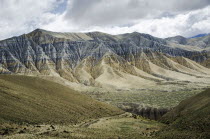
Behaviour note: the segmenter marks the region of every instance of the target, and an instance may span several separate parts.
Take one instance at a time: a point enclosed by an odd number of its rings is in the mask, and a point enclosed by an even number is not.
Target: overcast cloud
[[[181,35],[188,37],[202,33],[210,33],[210,0],[0,0],[0,39],[4,39],[16,35],[20,35],[24,33],[27,33],[37,28],[41,28],[53,31],[74,32],[100,31],[113,34],[118,34],[137,31],[137,32],[148,33],[157,37],[168,37],[177,35]]]

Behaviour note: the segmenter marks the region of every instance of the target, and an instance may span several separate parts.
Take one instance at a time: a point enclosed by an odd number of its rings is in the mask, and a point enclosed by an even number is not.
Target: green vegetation
[[[178,91],[174,91],[170,92],[166,91],[154,91],[146,90],[132,91],[128,91],[108,92],[101,92],[97,91],[89,92],[84,92],[82,93],[87,94],[89,95],[95,99],[105,102],[115,105],[124,104],[128,103],[127,104],[131,103],[134,104],[138,104],[146,107],[163,108],[172,108],[178,105],[181,101],[197,94],[201,92],[203,90],[197,89],[199,90],[194,90]]]
[[[187,138],[191,139],[195,139],[199,138],[206,139],[210,138],[210,89],[207,90],[195,96],[190,98],[183,101],[176,107],[171,111],[164,116],[161,121],[165,123],[169,124],[169,126],[160,132],[159,135],[160,138],[172,138],[176,139],[178,138],[183,139],[187,139]]]
[[[96,119],[91,120],[87,122],[83,122],[83,123],[72,126],[73,125],[36,125],[20,126],[14,125],[9,127],[9,125],[7,128],[10,133],[9,135],[4,137],[7,138],[11,139],[13,138],[17,139],[28,138],[59,138],[92,139],[118,139],[120,138],[125,139],[129,138],[130,139],[145,139],[153,137],[153,133],[159,130],[160,130],[160,128],[164,127],[164,124],[159,123],[155,121],[151,121],[143,118],[142,117],[134,116],[130,113],[126,113],[121,115]]]
[[[106,116],[116,115],[124,112],[110,105],[96,101],[89,97],[72,90],[67,87],[61,85],[53,82],[44,80],[36,77],[32,77],[13,75],[0,75],[0,123],[10,122],[19,123],[21,124],[26,123],[39,124],[46,123],[73,124],[90,119],[98,118]]]

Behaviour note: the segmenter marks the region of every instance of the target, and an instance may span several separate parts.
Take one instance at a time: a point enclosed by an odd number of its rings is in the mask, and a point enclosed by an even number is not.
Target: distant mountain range
[[[199,34],[195,36],[189,38],[194,38],[203,37],[209,35],[210,35],[210,33],[207,33],[203,34]]]
[[[79,83],[88,86],[112,89],[136,89],[148,87],[148,88],[156,86],[160,82],[186,82],[199,83],[203,85],[210,83],[210,60],[210,36],[206,36],[197,38],[189,39],[179,36],[163,39],[152,36],[148,34],[137,33],[137,32],[118,35],[112,35],[100,32],[80,33],[61,33],[48,31],[40,29],[37,29],[30,33],[0,41],[0,73],[5,74],[43,75],[52,76],[63,78],[71,82]]]
[[[197,37],[186,38],[182,36],[178,36],[166,38],[166,40],[170,41],[171,42],[176,44],[187,45],[191,46],[191,48],[193,47],[202,48],[199,50],[206,50],[208,49],[209,51],[210,43],[210,35],[208,34],[199,34],[201,35],[197,35]]]

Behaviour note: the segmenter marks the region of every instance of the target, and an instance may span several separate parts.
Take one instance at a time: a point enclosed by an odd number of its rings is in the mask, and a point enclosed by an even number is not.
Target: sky
[[[99,31],[111,34],[118,34],[134,32],[147,33],[160,38],[173,37],[171,36],[181,35],[185,37],[189,37],[204,33],[210,33],[210,0],[0,0],[0,40],[30,32],[38,28],[58,32],[84,32]]]

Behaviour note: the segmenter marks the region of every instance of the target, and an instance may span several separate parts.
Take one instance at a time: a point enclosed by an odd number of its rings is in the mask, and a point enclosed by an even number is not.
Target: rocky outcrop
[[[127,112],[132,112],[130,113],[136,114],[149,119],[154,120],[158,120],[165,114],[170,111],[170,109],[164,108],[155,108],[147,106],[143,106],[138,104],[132,103],[125,103],[121,104],[116,105],[123,110]]]

